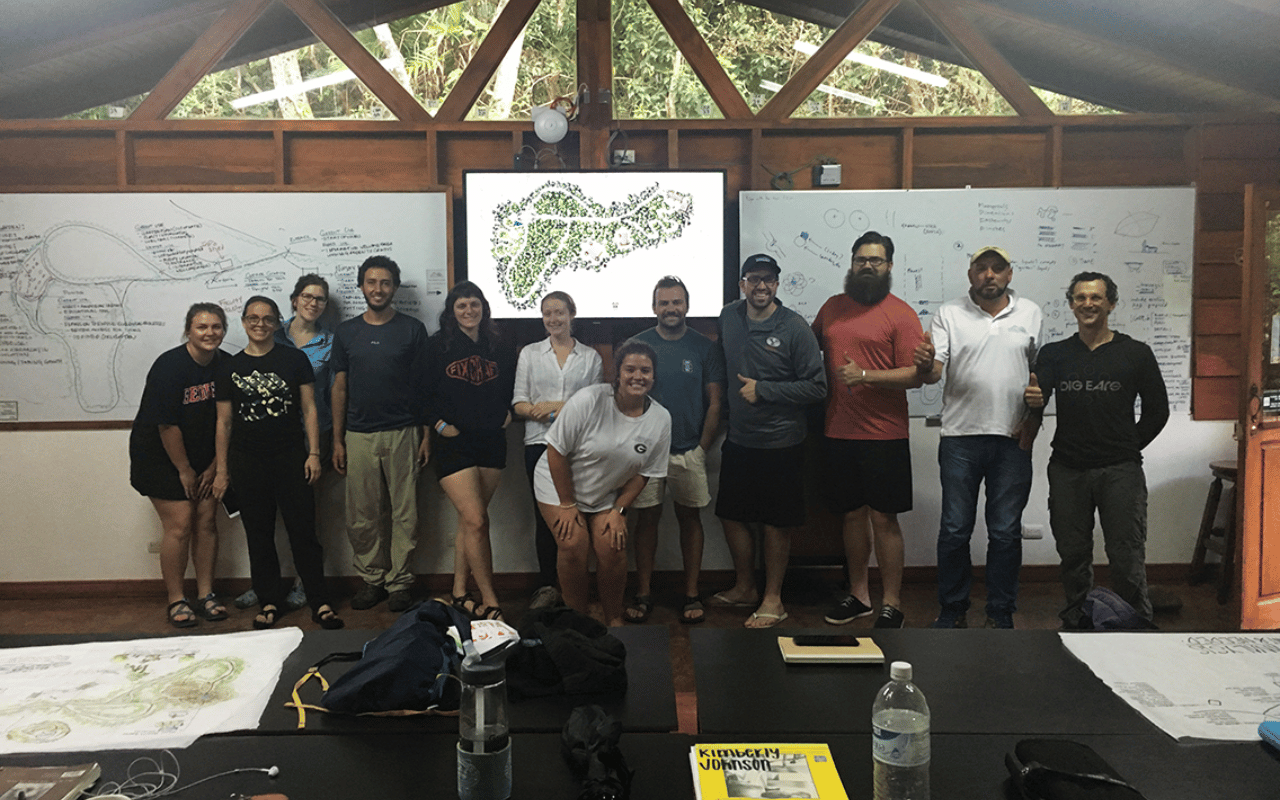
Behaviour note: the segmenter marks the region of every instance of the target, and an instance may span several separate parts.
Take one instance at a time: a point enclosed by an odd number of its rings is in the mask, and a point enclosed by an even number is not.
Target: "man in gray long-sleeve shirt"
[[[740,288],[746,298],[725,306],[719,318],[719,341],[724,350],[728,381],[729,429],[723,449],[716,513],[723,525],[736,572],[735,586],[712,597],[712,605],[758,607],[745,624],[748,628],[771,628],[787,618],[781,599],[781,588],[789,557],[790,529],[804,523],[803,444],[806,433],[805,406],[822,400],[826,394],[826,378],[817,340],[804,319],[775,299],[781,269],[772,257],[757,253],[744,261]],[[764,524],[766,586],[760,596],[754,581],[754,542],[748,523]]]

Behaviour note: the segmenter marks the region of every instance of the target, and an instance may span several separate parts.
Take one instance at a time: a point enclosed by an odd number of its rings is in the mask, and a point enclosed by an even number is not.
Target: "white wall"
[[[128,485],[128,431],[84,431],[0,432],[0,510],[0,535],[4,554],[0,561],[0,582],[141,579],[159,578],[158,556],[148,553],[148,544],[159,539],[161,526],[149,503]],[[1210,478],[1208,463],[1236,457],[1230,422],[1195,422],[1176,416],[1145,453],[1150,497],[1148,563],[1189,563]],[[509,465],[491,509],[495,567],[497,572],[534,572],[537,566],[531,541],[532,518],[518,425],[509,432]],[[926,428],[922,419],[913,419],[911,431],[916,509],[900,518],[907,538],[907,565],[932,565],[940,504],[936,458],[938,428]],[[419,573],[451,573],[454,513],[429,470],[421,489],[425,507],[417,564]],[[1025,564],[1058,563],[1048,531],[1046,467],[1054,422],[1050,417],[1036,445],[1034,486],[1023,523],[1045,526],[1045,539],[1025,542]],[[342,525],[341,483],[330,476],[319,515],[330,574],[353,574]],[[248,577],[248,565],[240,524],[219,519],[223,535],[218,574],[222,577]],[[727,569],[731,567],[719,524],[709,510],[703,513],[707,532],[706,569]],[[673,514],[666,513],[657,567],[661,570],[680,568]],[[981,519],[975,541],[975,562],[982,562],[984,549]],[[718,453],[713,453],[708,466],[718,470]],[[1097,560],[1105,561],[1099,542]]]

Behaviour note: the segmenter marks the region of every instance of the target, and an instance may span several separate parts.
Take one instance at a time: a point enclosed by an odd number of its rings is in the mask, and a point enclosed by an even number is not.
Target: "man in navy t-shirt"
[[[348,532],[354,553],[354,565],[366,584],[351,600],[352,609],[368,609],[389,598],[389,609],[402,612],[411,605],[410,588],[415,578],[410,563],[417,539],[417,474],[429,455],[429,443],[419,411],[427,330],[419,320],[397,312],[391,304],[401,281],[398,264],[383,255],[368,258],[359,269],[358,282],[367,304],[366,312],[337,326],[331,362],[335,376],[332,394],[334,468],[346,477],[346,511]],[[391,530],[382,530],[382,497],[385,490],[391,503]]]

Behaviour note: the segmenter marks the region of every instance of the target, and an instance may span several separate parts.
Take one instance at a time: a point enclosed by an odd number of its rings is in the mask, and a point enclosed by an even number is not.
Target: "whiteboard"
[[[1109,274],[1119,286],[1119,300],[1109,325],[1151,346],[1161,366],[1173,412],[1189,412],[1193,249],[1195,192],[1193,187],[1067,188],[742,192],[740,196],[740,261],[755,252],[773,254],[782,268],[778,299],[811,322],[827,298],[842,291],[854,240],[863,233],[873,229],[894,239],[893,293],[915,308],[926,331],[941,304],[968,292],[968,256],[983,246],[998,245],[1010,253],[1014,269],[1011,288],[1040,305],[1045,315],[1045,343],[1067,338],[1078,329],[1064,297],[1071,277],[1085,270]],[[931,416],[941,412],[943,383],[909,392],[912,416]]]
[[[313,272],[329,280],[332,299],[328,325],[364,311],[365,304],[356,284],[357,267],[370,255],[387,254],[399,264],[403,275],[395,306],[434,327],[448,289],[448,192],[324,193],[299,192],[217,193],[0,194],[0,422],[127,421],[134,417],[149,367],[158,354],[182,342],[184,316],[191,302],[206,301],[221,304],[231,321],[223,349],[236,353],[247,341],[238,320],[249,295],[272,296],[288,316],[288,297],[298,276]]]

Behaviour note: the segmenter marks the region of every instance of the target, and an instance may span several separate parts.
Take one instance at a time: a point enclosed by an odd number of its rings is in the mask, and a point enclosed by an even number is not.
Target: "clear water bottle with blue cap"
[[[930,800],[930,712],[923,693],[912,681],[913,671],[910,662],[895,661],[890,666],[891,679],[878,693],[873,705],[872,716],[873,800]]]

